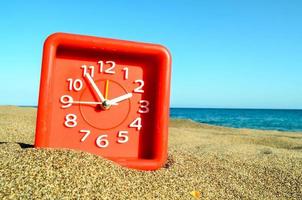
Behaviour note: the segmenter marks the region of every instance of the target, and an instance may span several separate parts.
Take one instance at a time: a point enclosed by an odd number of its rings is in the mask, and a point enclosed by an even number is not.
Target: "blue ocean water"
[[[170,116],[173,118],[177,118],[190,119],[198,122],[221,126],[231,127],[238,128],[246,128],[268,130],[291,131],[302,131],[302,110],[290,110],[268,109],[214,109],[192,108],[170,108]]]

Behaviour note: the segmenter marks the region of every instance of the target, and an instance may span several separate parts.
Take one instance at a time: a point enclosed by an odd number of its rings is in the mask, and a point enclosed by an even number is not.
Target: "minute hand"
[[[105,100],[104,96],[102,94],[100,91],[92,78],[89,73],[86,73],[85,77],[87,78],[92,87],[95,91],[100,99],[101,102],[104,102]]]
[[[109,103],[112,105],[116,104],[117,103],[132,97],[132,93],[128,93],[126,94],[121,96],[113,99],[108,101],[110,102]]]

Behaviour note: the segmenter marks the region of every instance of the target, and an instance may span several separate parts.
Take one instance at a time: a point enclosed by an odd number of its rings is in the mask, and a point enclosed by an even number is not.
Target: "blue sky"
[[[65,32],[163,44],[170,49],[173,59],[172,84],[171,106],[176,107],[279,108],[302,108],[302,0],[256,0],[244,1],[224,0],[216,1],[212,0],[204,1],[97,1],[45,1],[23,1],[1,1],[0,6],[0,63],[0,105],[33,105],[37,104],[43,42],[48,35],[55,32]]]

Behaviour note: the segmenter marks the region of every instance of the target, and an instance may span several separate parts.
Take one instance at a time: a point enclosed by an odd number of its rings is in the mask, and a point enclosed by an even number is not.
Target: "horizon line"
[[[302,108],[253,108],[235,107],[193,107],[187,106],[189,107],[181,106],[170,106],[170,109],[228,109],[247,110],[302,110]],[[37,108],[39,106],[35,105],[0,105],[1,106],[9,106],[26,107],[33,107]]]

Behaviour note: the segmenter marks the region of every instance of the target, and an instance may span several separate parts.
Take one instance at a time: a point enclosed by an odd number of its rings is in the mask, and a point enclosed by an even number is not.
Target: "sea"
[[[228,127],[237,128],[244,128],[264,130],[290,131],[293,132],[302,132],[302,110],[288,109],[240,109],[218,108],[170,108],[170,117],[180,119],[189,119],[200,123],[204,123],[212,125]],[[23,107],[33,107],[37,108],[37,106],[20,106]]]
[[[302,132],[302,110],[271,109],[227,109],[205,108],[170,108],[170,114],[171,118],[189,119],[197,122],[220,126],[238,128],[244,128],[266,130],[291,131],[294,132]]]

